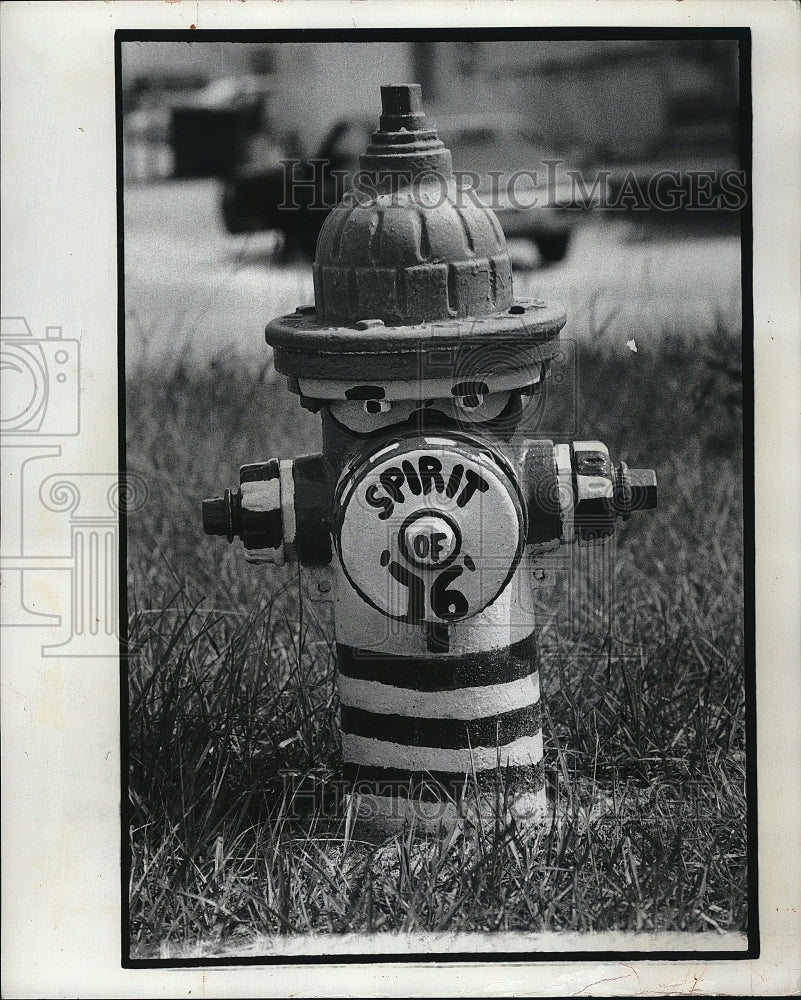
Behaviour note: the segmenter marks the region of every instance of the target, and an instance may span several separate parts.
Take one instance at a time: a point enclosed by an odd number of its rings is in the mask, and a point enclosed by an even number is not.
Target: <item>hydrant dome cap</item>
[[[315,303],[318,322],[345,325],[376,318],[389,327],[471,316],[488,316],[507,309],[513,302],[512,273],[504,233],[493,212],[468,193],[456,190],[449,153],[420,111],[419,84],[383,88],[381,125],[361,159],[362,173],[354,187],[326,219],[319,236],[314,267]]]

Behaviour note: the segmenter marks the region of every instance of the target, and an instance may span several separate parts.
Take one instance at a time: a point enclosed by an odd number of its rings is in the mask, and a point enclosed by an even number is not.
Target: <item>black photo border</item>
[[[259,29],[203,30],[117,29],[114,36],[117,179],[117,271],[118,448],[121,497],[125,498],[126,460],[124,197],[121,45],[128,42],[252,43],[458,41],[734,40],[738,42],[739,89],[740,168],[745,176],[746,203],[740,217],[743,380],[743,428],[744,650],[745,688],[748,911],[747,949],[736,951],[695,950],[645,951],[628,950],[435,952],[330,954],[162,959],[130,959],[129,879],[131,867],[129,829],[131,814],[128,792],[128,587],[127,568],[127,516],[124,501],[119,512],[120,617],[119,678],[120,702],[120,732],[121,968],[148,969],[261,966],[439,963],[455,964],[629,961],[727,961],[756,959],[760,955],[758,853],[755,622],[754,364],[752,147],[751,27],[641,28],[568,27],[356,29]]]

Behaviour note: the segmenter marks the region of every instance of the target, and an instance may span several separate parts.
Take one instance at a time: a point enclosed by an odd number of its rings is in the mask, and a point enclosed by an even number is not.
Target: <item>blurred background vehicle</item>
[[[582,216],[575,210],[597,206],[605,189],[603,184],[595,187],[585,206],[577,201],[575,188],[567,172],[578,170],[580,163],[569,160],[570,154],[550,143],[523,115],[507,112],[470,112],[457,115],[435,114],[431,117],[438,124],[440,137],[451,150],[455,170],[476,172],[480,177],[475,191],[480,200],[495,212],[507,238],[522,238],[534,242],[544,263],[560,261],[566,255],[572,232]]]
[[[272,77],[257,74],[223,77],[209,81],[201,74],[185,77],[179,74],[138,77],[125,96],[124,130],[129,154],[125,161],[132,179],[146,180],[163,177],[186,178],[224,177],[249,158],[258,158],[266,166],[289,154],[291,146],[274,141],[275,128],[270,116]]]
[[[280,233],[280,254],[287,260],[300,253],[312,259],[323,222],[343,191],[343,182],[337,180],[337,172],[342,171],[351,176],[358,170],[358,157],[369,141],[370,132],[377,126],[377,122],[341,120],[335,123],[317,151],[309,158],[266,164],[258,149],[225,180],[221,198],[221,211],[226,230],[233,234],[266,230]]]
[[[192,71],[182,72],[153,66],[131,74],[124,80],[122,98],[124,142],[124,166],[126,178],[132,182],[150,181],[172,175],[173,160],[170,142],[170,122],[172,105],[184,99],[190,99],[209,83],[207,75],[196,68]]]
[[[462,173],[463,187],[472,189],[481,202],[494,210],[506,235],[534,241],[544,262],[560,261],[566,254],[572,231],[580,220],[575,188],[566,172],[578,166],[565,161],[563,153],[548,145],[523,116],[507,112],[474,112],[452,115],[431,111],[426,115],[452,153],[454,169]],[[237,167],[225,183],[222,198],[222,214],[228,233],[266,230],[279,230],[286,255],[302,252],[313,258],[318,234],[329,211],[333,208],[359,168],[358,157],[368,144],[378,121],[371,119],[337,121],[313,157],[293,164],[269,166],[254,156]],[[603,185],[594,187],[585,208],[602,200]],[[343,171],[347,176],[338,180],[336,171]]]

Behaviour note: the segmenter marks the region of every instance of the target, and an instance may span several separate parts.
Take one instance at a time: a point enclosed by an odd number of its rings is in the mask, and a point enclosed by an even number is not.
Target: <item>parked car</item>
[[[445,144],[451,149],[454,169],[463,173],[460,186],[473,189],[481,202],[494,210],[507,236],[534,241],[543,261],[558,261],[564,257],[579,216],[574,189],[563,158],[539,138],[521,116],[501,113],[473,113],[454,115],[428,115]],[[339,120],[328,134],[314,157],[294,165],[294,185],[288,198],[284,166],[265,168],[251,161],[244,164],[225,183],[221,208],[227,230],[234,233],[272,229],[283,233],[285,254],[300,252],[313,257],[318,235],[328,211],[336,204],[343,186],[331,171],[358,172],[358,154],[364,150],[376,125],[375,120]],[[588,207],[599,200],[601,191],[595,187]],[[478,183],[469,175],[468,171],[478,175]],[[298,207],[288,207],[292,200]]]

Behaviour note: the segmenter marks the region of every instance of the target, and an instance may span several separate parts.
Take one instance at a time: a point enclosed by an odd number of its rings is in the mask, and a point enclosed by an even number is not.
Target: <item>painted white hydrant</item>
[[[541,390],[567,316],[559,305],[515,300],[505,237],[492,211],[455,189],[449,152],[421,113],[420,86],[383,86],[381,125],[361,159],[361,180],[324,221],[314,265],[315,304],[270,322],[265,333],[277,367],[305,408],[322,413],[323,455],[245,465],[237,488],[203,503],[206,533],[241,537],[249,561],[324,566],[332,563],[343,756],[346,776],[358,796],[360,818],[376,830],[394,830],[412,813],[422,829],[472,815],[537,822],[547,812],[532,582],[543,554],[566,542],[612,535],[617,519],[656,505],[655,473],[614,464],[602,442],[521,439],[517,432],[528,400]]]

